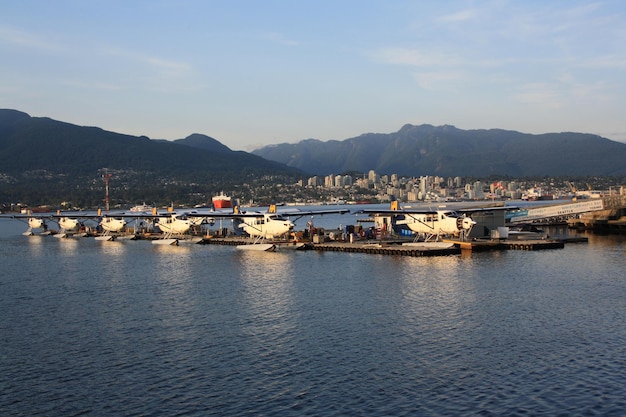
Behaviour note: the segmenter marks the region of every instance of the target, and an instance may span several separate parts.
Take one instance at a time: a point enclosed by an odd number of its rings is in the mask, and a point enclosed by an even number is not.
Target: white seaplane
[[[121,237],[121,233],[125,230],[127,223],[125,219],[121,217],[103,216],[99,223],[100,226],[104,232],[99,236],[94,237],[96,240],[105,241],[109,241],[114,240]]]
[[[232,219],[234,230],[240,229],[254,239],[250,245],[238,245],[237,249],[248,250],[273,251],[278,248],[289,249],[298,249],[304,246],[304,243],[290,242],[289,237],[295,226],[295,224],[291,219],[297,220],[305,216],[321,215],[328,214],[344,214],[350,211],[346,209],[314,210],[304,211],[296,209],[292,210],[282,210],[278,212],[275,204],[271,204],[267,212],[249,211],[241,211],[238,205],[235,205],[232,212],[211,212],[204,214],[195,214],[213,219],[224,218]]]
[[[180,241],[195,243],[199,242],[201,238],[193,239],[183,239],[192,227],[199,225],[205,220],[204,217],[190,217],[185,213],[180,214],[173,212],[170,208],[167,213],[158,213],[156,208],[152,208],[151,213],[142,212],[122,213],[116,213],[102,217],[100,224],[105,233],[95,239],[100,240],[112,240],[125,237],[134,238],[134,235],[118,235],[127,225],[131,221],[145,220],[147,222],[157,226],[159,230],[163,233],[163,237],[152,241],[153,244],[164,245],[178,245]]]
[[[434,242],[438,241],[441,236],[453,236],[464,240],[470,233],[472,228],[476,223],[471,217],[472,213],[503,210],[511,210],[513,207],[486,207],[451,209],[445,208],[435,209],[415,209],[399,207],[397,200],[393,200],[389,209],[365,209],[358,212],[374,216],[376,224],[384,228],[401,227],[406,227],[416,235],[415,241]]]
[[[25,232],[21,233],[26,236],[30,236],[34,235],[34,229],[42,229],[43,231],[40,235],[48,235],[52,234],[58,238],[64,238],[70,236],[81,236],[84,234],[78,234],[81,224],[78,219],[81,215],[75,216],[74,214],[57,212],[56,214],[44,213],[33,213],[29,211],[25,214],[21,214],[11,215],[10,218],[26,221],[28,228]],[[59,231],[55,233],[48,228],[48,221],[56,222],[59,227]]]
[[[72,236],[82,237],[85,234],[78,234],[81,224],[77,218],[73,216],[72,217],[66,216],[57,217],[57,222],[60,228],[58,233],[53,236],[59,238],[64,238]]]
[[[178,245],[180,242],[182,237],[188,233],[193,226],[200,225],[204,219],[202,218],[192,218],[185,214],[168,213],[167,215],[157,215],[156,219],[158,227],[163,233],[163,238],[151,241],[153,244],[164,245]],[[186,239],[183,241],[190,243],[198,243],[202,238],[193,238],[191,239]]]
[[[43,230],[38,234],[43,235],[48,235],[52,233],[48,228],[47,221],[46,223],[47,218],[37,217],[31,217],[33,216],[25,218],[28,225],[28,227],[26,231],[22,233],[25,236],[31,236],[35,235],[34,230],[39,229]],[[21,217],[13,217],[19,219]]]

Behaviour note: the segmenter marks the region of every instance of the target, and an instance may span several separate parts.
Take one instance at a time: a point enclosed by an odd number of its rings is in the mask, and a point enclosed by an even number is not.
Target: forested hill
[[[125,182],[124,191],[128,198],[132,192],[137,198],[153,199],[171,192],[182,184],[195,184],[205,192],[217,191],[234,183],[241,183],[265,176],[282,176],[293,178],[303,174],[299,170],[243,151],[233,151],[216,140],[207,136],[196,134],[177,141],[153,140],[144,136],[138,137],[107,131],[97,127],[83,127],[43,117],[32,117],[18,110],[0,109],[0,199],[11,201],[23,198],[25,194],[38,196],[53,195],[75,194],[77,199],[91,192],[92,182],[97,180],[100,187],[102,171],[116,172],[118,186],[121,181]],[[96,192],[101,197],[102,192],[99,188]],[[185,187],[191,192],[191,187]]]
[[[275,173],[293,173],[297,170],[242,151],[232,151],[214,139],[207,136],[195,134],[177,141],[152,140],[144,136],[138,137],[107,131],[97,127],[84,127],[40,117],[31,117],[25,113],[14,110],[0,110],[0,168],[2,172],[12,174],[30,170],[44,170],[63,173],[68,175],[92,173],[104,167],[115,169],[129,169],[152,172],[159,175],[206,176],[225,176],[247,172],[254,172],[258,174]]]
[[[380,173],[394,173],[411,176],[428,175],[486,177],[492,175],[505,175],[517,177],[540,176],[614,176],[626,174],[626,144],[610,140],[596,135],[577,133],[550,133],[535,135],[499,129],[479,130],[462,130],[453,126],[405,125],[399,131],[387,134],[369,133],[345,140],[322,141],[310,139],[291,144],[270,145],[252,152],[256,155],[310,172],[322,175],[352,171],[366,172],[372,168]]]

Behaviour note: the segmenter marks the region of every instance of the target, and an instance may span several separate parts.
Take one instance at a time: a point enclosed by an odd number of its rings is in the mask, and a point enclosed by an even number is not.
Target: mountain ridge
[[[316,139],[306,139],[294,144],[285,143],[267,146],[253,151],[256,155],[320,175],[353,171],[366,171],[373,169],[382,173],[396,173],[409,176],[429,175],[486,177],[492,175],[502,175],[522,177],[532,176],[577,175],[626,175],[626,145],[592,134],[569,132],[547,133],[536,135],[502,129],[485,129],[463,130],[450,125],[434,126],[429,124],[417,125],[405,124],[395,133],[366,133],[352,138],[323,142]]]
[[[16,173],[28,169],[43,169],[57,171],[70,168],[81,173],[107,167],[115,169],[140,168],[167,172],[185,167],[189,172],[202,171],[209,172],[232,173],[240,171],[243,163],[252,170],[273,170],[295,173],[300,171],[243,151],[234,151],[209,136],[197,134],[173,141],[151,139],[146,136],[135,136],[108,131],[98,127],[80,126],[44,117],[32,117],[23,112],[7,109],[0,109],[0,156],[1,170],[6,173]]]
[[[75,201],[81,201],[81,205],[91,205],[102,197],[101,178],[103,172],[115,173],[116,195],[127,200],[156,201],[179,199],[202,199],[201,194],[214,193],[244,183],[254,184],[259,178],[274,177],[294,182],[304,174],[300,170],[242,151],[233,151],[218,141],[205,135],[195,134],[176,141],[151,139],[146,136],[133,136],[104,130],[98,127],[80,126],[44,117],[31,117],[26,113],[10,109],[0,109],[0,202],[13,202],[28,199],[32,201],[51,201],[57,198]]]

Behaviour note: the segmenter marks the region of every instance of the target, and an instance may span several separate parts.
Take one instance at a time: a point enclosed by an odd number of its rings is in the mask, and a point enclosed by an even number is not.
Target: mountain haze
[[[349,171],[366,171],[373,169],[380,173],[394,173],[411,176],[429,175],[486,177],[492,175],[504,175],[517,177],[540,176],[583,176],[590,175],[609,176],[626,174],[626,145],[596,135],[577,133],[550,133],[534,135],[500,129],[478,130],[464,130],[448,125],[440,126],[407,124],[396,132],[387,134],[369,133],[341,141],[335,140],[323,142],[312,138],[293,144],[283,144],[267,146],[252,152],[257,155],[312,173],[320,175],[336,174]]]

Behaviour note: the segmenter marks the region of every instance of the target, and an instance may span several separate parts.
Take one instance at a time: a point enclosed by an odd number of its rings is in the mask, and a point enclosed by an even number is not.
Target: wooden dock
[[[401,245],[407,240],[391,241],[359,241],[352,243],[345,241],[328,241],[321,243],[305,242],[304,250],[310,250],[334,252],[355,253],[401,256],[410,256],[414,257],[459,255],[464,252],[477,252],[511,250],[525,250],[529,251],[564,248],[566,242],[587,242],[586,238],[579,238],[574,240],[566,239],[518,240],[478,240],[466,242],[462,242],[455,240],[444,240],[454,245],[448,248],[440,248],[414,247]],[[251,239],[236,237],[219,238],[212,237],[203,239],[200,243],[205,244],[232,245],[230,246],[253,244]]]
[[[324,242],[326,243],[314,244],[312,250],[323,251],[375,254],[384,255],[407,256],[419,257],[426,256],[438,256],[457,255],[461,253],[461,249],[455,245],[449,248],[435,248],[429,249],[406,246],[402,246],[401,244],[368,242],[368,243],[359,242],[355,243],[343,242]]]

